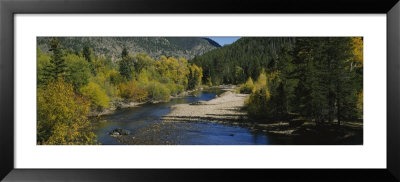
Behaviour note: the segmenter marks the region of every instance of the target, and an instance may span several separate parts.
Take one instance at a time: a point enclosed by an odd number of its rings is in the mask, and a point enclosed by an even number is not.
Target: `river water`
[[[262,145],[269,144],[269,140],[265,134],[255,132],[247,128],[239,126],[231,126],[222,124],[206,122],[194,122],[172,123],[173,126],[164,126],[159,130],[153,132],[149,132],[145,135],[141,132],[150,130],[156,125],[161,123],[161,117],[171,112],[170,106],[177,104],[187,103],[191,103],[199,101],[207,101],[213,99],[224,91],[218,89],[206,90],[198,92],[194,95],[181,98],[175,98],[166,103],[144,104],[137,107],[120,110],[110,115],[100,117],[95,132],[98,138],[98,142],[104,145],[117,145],[126,144],[109,135],[109,132],[117,128],[125,129],[130,131],[130,135],[137,140],[142,142],[138,144],[168,144],[191,145]]]

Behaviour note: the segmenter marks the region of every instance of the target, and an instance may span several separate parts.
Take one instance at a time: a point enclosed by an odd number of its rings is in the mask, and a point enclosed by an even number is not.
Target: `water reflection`
[[[171,112],[170,106],[177,104],[187,103],[191,103],[199,101],[207,101],[213,99],[224,91],[217,89],[211,90],[204,90],[196,93],[192,96],[188,96],[183,98],[175,98],[166,103],[148,104],[144,104],[139,107],[124,109],[108,116],[100,117],[96,132],[99,142],[104,145],[116,145],[120,144],[116,139],[108,135],[109,132],[116,128],[123,128],[131,131],[131,135],[136,135],[140,128],[141,129],[146,128],[160,121],[163,116]],[[180,139],[177,141],[172,141],[168,143],[188,145],[240,145],[269,144],[268,138],[264,134],[252,132],[248,128],[237,126],[230,126],[216,123],[202,122],[189,122],[185,123],[173,123],[174,127],[165,127],[160,135],[160,132],[151,137],[159,137],[165,139],[171,137],[163,136],[165,132]]]

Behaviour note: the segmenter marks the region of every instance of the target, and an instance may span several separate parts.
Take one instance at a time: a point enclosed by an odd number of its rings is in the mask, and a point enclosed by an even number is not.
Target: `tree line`
[[[269,121],[280,120],[288,120],[294,117],[311,119],[318,123],[327,122],[331,123],[335,120],[338,124],[346,120],[354,120],[362,118],[363,86],[363,37],[282,37],[264,38],[256,37],[254,38],[241,38],[232,45],[211,51],[201,56],[195,57],[192,62],[202,67],[204,71],[203,82],[215,84],[242,84],[239,89],[241,93],[251,94],[246,101],[246,105],[249,116]]]

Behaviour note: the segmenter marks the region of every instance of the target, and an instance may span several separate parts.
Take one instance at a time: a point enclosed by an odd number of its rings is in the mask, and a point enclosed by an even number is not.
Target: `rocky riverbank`
[[[134,101],[129,101],[121,99],[115,99],[109,104],[112,105],[108,108],[106,108],[99,110],[94,109],[90,111],[87,115],[89,117],[97,117],[105,115],[109,115],[115,113],[117,110],[129,108],[138,107],[142,104],[149,103],[156,103],[165,102],[167,101],[162,101],[150,100],[142,102]],[[190,95],[194,92],[200,91],[209,87],[200,87],[200,88],[192,90],[188,90],[181,93],[177,95],[172,95],[171,94],[170,99],[176,98],[180,98],[185,97]]]
[[[246,111],[243,109],[245,100],[248,94],[239,94],[234,92],[234,88],[233,87],[225,89],[228,90],[219,97],[209,101],[205,101],[189,104],[181,104],[173,106],[173,111],[163,117],[163,123],[190,122],[211,122],[228,125],[244,127],[255,133],[264,133],[271,137],[286,138],[292,142],[288,143],[309,144],[362,144],[363,142],[362,135],[363,137],[363,121],[343,122],[339,127],[336,123],[332,124],[321,124],[317,125],[315,122],[302,119],[293,119],[289,121],[280,121],[274,122],[255,120],[248,118]]]
[[[244,102],[248,95],[235,93],[233,86],[220,86],[219,88],[226,91],[214,99],[207,101],[200,101],[192,103],[179,104],[171,106],[172,111],[162,117],[161,122],[156,122],[146,127],[137,129],[133,135],[122,135],[114,136],[121,144],[146,145],[155,145],[160,144],[169,145],[180,144],[184,141],[187,141],[189,136],[198,135],[202,136],[204,130],[209,131],[213,131],[212,127],[221,125],[244,128],[247,128],[249,132],[255,135],[264,135],[268,137],[268,144],[288,145],[321,144],[329,145],[340,144],[340,145],[347,144],[363,144],[363,121],[344,122],[339,126],[336,124],[317,124],[313,121],[309,121],[305,119],[299,118],[288,121],[278,121],[274,122],[258,120],[253,120],[247,116],[247,112],[244,109]],[[233,132],[221,137],[234,137],[237,133]],[[214,135],[225,135],[220,133]]]
[[[127,101],[125,101],[120,99],[111,102],[111,106],[110,108],[106,108],[99,111],[100,110],[91,110],[88,114],[87,116],[92,117],[98,117],[104,115],[109,115],[115,113],[116,110],[128,108],[137,107],[142,104],[147,103],[145,102]]]

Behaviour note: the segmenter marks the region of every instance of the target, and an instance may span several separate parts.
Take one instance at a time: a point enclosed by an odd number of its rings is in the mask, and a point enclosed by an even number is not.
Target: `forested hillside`
[[[290,49],[295,44],[295,38],[278,37],[268,38],[263,37],[261,38],[256,38],[244,37],[232,44],[218,49],[213,50],[203,55],[194,57],[190,62],[193,62],[203,68],[204,72],[204,82],[211,78],[213,84],[231,83],[235,84],[244,82],[249,77],[256,79],[264,68],[268,68],[273,66],[274,62],[277,62],[281,53],[285,49]]]
[[[247,108],[249,115],[255,118],[274,120],[288,119],[293,114],[319,121],[330,121],[353,120],[362,117],[362,100],[363,92],[362,88],[363,60],[363,41],[361,37],[301,37],[297,38],[291,37],[249,37],[240,39],[231,45],[219,48],[189,61],[203,68],[203,83],[218,85],[223,84],[239,84],[248,81],[239,88],[241,92],[251,94],[247,101]]]
[[[74,51],[80,51],[85,46],[92,48],[94,55],[101,57],[107,57],[114,61],[121,58],[121,53],[124,47],[132,54],[142,53],[144,52],[151,57],[157,59],[161,56],[172,57],[189,59],[194,57],[196,55],[200,55],[206,52],[221,46],[219,44],[208,38],[192,37],[184,37],[186,38],[178,37],[59,37],[60,45]],[[51,39],[51,37],[37,37],[37,43],[43,52],[48,53],[49,48],[48,43]]]

